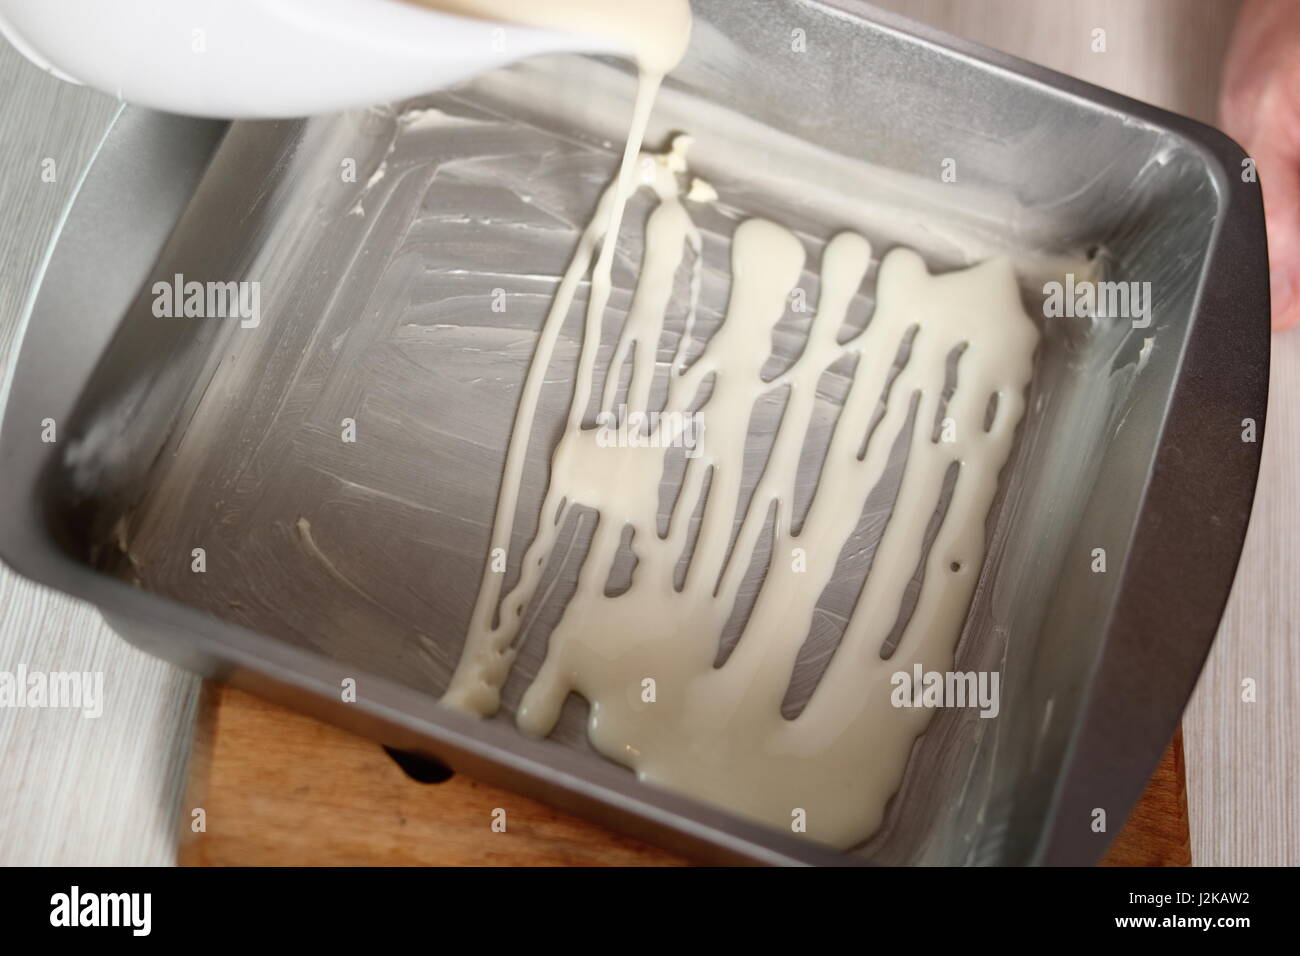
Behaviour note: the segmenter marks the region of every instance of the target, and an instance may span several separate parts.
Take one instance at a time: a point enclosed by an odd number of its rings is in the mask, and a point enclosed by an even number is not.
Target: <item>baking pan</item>
[[[647,785],[589,749],[576,699],[547,741],[523,737],[509,719],[543,640],[528,638],[496,720],[474,720],[439,706],[472,606],[519,384],[554,284],[620,150],[634,78],[614,61],[565,56],[526,62],[408,104],[306,120],[220,124],[125,108],[104,141],[56,239],[28,316],[0,433],[0,555],[23,575],[95,603],[126,640],[187,667],[709,861],[779,863],[1089,863],[1098,859],[1134,804],[1176,725],[1213,639],[1233,578],[1255,486],[1268,385],[1268,282],[1259,187],[1242,179],[1242,151],[1215,130],[857,4],[699,0],[692,50],[658,103],[648,142],[690,131],[694,171],[714,183],[723,201],[704,215],[703,329],[725,303],[727,236],[739,217],[765,214],[798,230],[811,252],[844,227],[864,232],[878,253],[905,242],[940,270],[1003,253],[1016,262],[1030,313],[1042,316],[1043,283],[1070,273],[1152,284],[1149,318],[1045,319],[1028,412],[989,523],[989,549],[958,649],[956,669],[1002,672],[1000,717],[943,710],[919,739],[880,832],[841,855]],[[185,279],[258,283],[256,319],[163,319],[153,315],[154,284]],[[890,507],[887,488],[859,525],[865,561]],[[616,269],[609,332],[626,306],[634,239]],[[534,437],[534,495],[559,392]],[[775,354],[798,347],[798,316],[777,327]],[[868,320],[874,269],[852,313]],[[849,584],[827,593],[828,620]],[[504,294],[500,316],[484,304]],[[350,419],[357,441],[339,440]]]

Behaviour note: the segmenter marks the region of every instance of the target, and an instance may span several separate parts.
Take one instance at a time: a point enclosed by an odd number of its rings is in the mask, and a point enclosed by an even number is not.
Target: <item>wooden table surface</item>
[[[0,863],[165,863],[176,859],[185,765],[198,697],[198,681],[127,646],[108,631],[92,608],[29,584],[0,566],[0,669],[97,670],[105,673],[106,707],[98,721],[59,711],[0,710]],[[1297,659],[1300,514],[1295,471],[1300,461],[1300,332],[1274,337],[1273,382],[1260,488],[1237,584],[1212,656],[1184,721],[1192,852],[1199,864],[1300,863],[1300,663]],[[1227,0],[886,0],[881,5],[1111,88],[1206,120],[1212,119],[1217,70],[1236,4]],[[59,83],[38,71],[0,40],[0,356],[10,359],[21,314],[59,215],[117,107],[112,98]],[[1092,54],[1089,41],[1095,27],[1107,29],[1108,52]],[[1240,700],[1240,683],[1249,676],[1260,687],[1256,703]],[[43,183],[39,173],[44,158],[56,159],[58,179]]]
[[[686,865],[684,858],[519,795],[460,775],[426,774],[414,780],[379,744],[231,688],[205,683],[201,698],[188,786],[182,802],[180,862],[184,865],[519,865]],[[1181,741],[1175,737],[1133,815],[1113,843],[1104,863],[1122,866],[1182,866],[1191,863]],[[494,814],[504,814],[505,830],[493,830]]]

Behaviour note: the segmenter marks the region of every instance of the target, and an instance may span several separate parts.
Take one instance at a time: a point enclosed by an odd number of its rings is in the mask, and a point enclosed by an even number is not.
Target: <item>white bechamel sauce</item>
[[[659,221],[684,231],[674,244],[677,262],[683,257],[685,232],[698,250],[700,238],[677,199],[676,174],[684,172],[685,138],[669,156],[643,158],[638,171],[638,162],[653,103],[664,74],[681,60],[689,40],[691,18],[688,0],[633,0],[615,5],[598,0],[551,0],[521,9],[509,0],[420,0],[451,12],[559,29],[584,29],[623,41],[633,50],[639,67],[637,93],[620,169],[614,183],[605,191],[560,284],[544,325],[524,385],[510,443],[492,531],[492,549],[508,547],[533,420],[555,344],[580,282],[590,269],[591,280],[582,350],[567,430],[579,432],[589,398],[602,317],[609,299],[615,242],[602,243],[605,234],[617,239],[628,200],[641,181],[649,179],[662,196]],[[514,657],[510,645],[554,541],[558,526],[541,528],[526,557],[520,582],[502,610],[500,606],[501,576],[487,573],[479,592],[461,661],[442,700],[449,705],[488,716],[499,707],[499,692]],[[660,267],[648,257],[645,265],[652,278],[643,296],[660,305],[659,324],[668,302],[675,265]],[[638,306],[634,303],[627,328],[638,329]],[[653,352],[643,347],[638,362],[653,361]],[[698,297],[698,271],[692,285],[692,301]],[[641,306],[640,311],[653,316],[653,308]]]
[[[554,450],[538,531],[523,557],[514,588],[502,595],[504,575],[486,566],[461,659],[443,701],[485,717],[496,712],[525,618],[567,515],[577,506],[594,509],[599,518],[573,594],[551,634],[546,659],[521,702],[516,721],[528,734],[548,735],[571,691],[590,702],[589,738],[601,753],[634,769],[641,778],[783,829],[801,817],[810,839],[847,848],[876,831],[930,709],[892,706],[890,677],[897,671],[948,670],[983,560],[986,519],[1022,413],[1039,333],[1021,305],[1014,270],[1004,258],[933,276],[917,254],[898,247],[880,263],[875,312],[863,332],[838,342],[851,302],[865,278],[872,252],[862,236],[841,232],[822,250],[820,298],[800,358],[775,380],[760,376],[771,351],[771,333],[804,269],[806,251],[794,233],[765,219],[743,221],[732,239],[732,287],[726,316],[695,362],[684,364],[699,286],[700,238],[680,192],[688,140],[680,137],[666,155],[638,154],[659,77],[643,63],[642,79],[620,175],[603,195],[563,277],[541,330],[518,405],[491,535],[491,550],[508,549],[517,515],[523,469],[545,375],[579,285],[590,272],[591,287],[567,424]],[[704,436],[688,463],[665,535],[657,528],[668,440],[613,448],[583,423],[593,390],[615,242],[628,198],[640,186],[659,199],[646,222],[640,278],[610,368],[633,358],[625,403],[630,412],[666,411],[670,423],[694,409],[706,381],[713,389],[703,406]],[[802,713],[790,720],[781,713],[795,660],[812,627],[814,611],[900,434],[910,425],[907,461],[895,505],[837,650]],[[789,518],[819,380],[825,370],[847,355],[856,362],[808,512],[796,532]],[[649,408],[651,380],[674,281],[688,250],[694,252],[691,308],[661,410]],[[789,391],[769,458],[737,529],[746,442],[754,403],[780,388]],[[717,668],[718,646],[756,547],[773,511],[771,561],[747,622],[730,656]],[[637,563],[626,591],[606,597],[606,583],[628,526]],[[881,651],[900,614],[906,588],[924,556],[924,578],[913,612],[890,658]],[[952,465],[959,467],[947,511],[927,555],[923,543]],[[608,374],[599,409],[615,415],[617,374]],[[684,199],[710,202],[717,194],[697,179]],[[956,389],[944,400],[947,369],[957,353]],[[673,583],[678,563],[690,554],[681,589]],[[698,534],[691,546],[689,521],[702,504]],[[655,701],[644,701],[645,680],[654,680]],[[946,417],[952,423],[940,441],[935,424]],[[896,369],[901,346],[911,338],[906,361]]]

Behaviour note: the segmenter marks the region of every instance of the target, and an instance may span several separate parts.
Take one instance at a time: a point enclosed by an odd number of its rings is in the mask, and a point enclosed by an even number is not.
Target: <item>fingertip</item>
[[[1300,299],[1292,302],[1288,308],[1280,310],[1275,307],[1273,311],[1272,327],[1275,332],[1283,332],[1300,327]]]
[[[1279,331],[1294,327],[1300,323],[1300,298],[1296,295],[1297,287],[1295,270],[1273,268],[1270,274],[1270,296],[1273,328]]]

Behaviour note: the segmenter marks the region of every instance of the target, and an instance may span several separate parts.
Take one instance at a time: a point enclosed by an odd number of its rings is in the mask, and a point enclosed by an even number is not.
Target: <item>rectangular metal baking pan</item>
[[[546,742],[524,738],[503,718],[479,722],[442,709],[436,699],[457,656],[484,548],[517,374],[572,237],[616,163],[632,79],[611,62],[574,58],[523,64],[400,108],[289,122],[209,123],[125,108],[104,142],[52,250],[26,323],[0,434],[0,555],[23,575],[95,603],[121,635],[161,657],[707,860],[776,863],[1088,863],[1098,859],[1130,810],[1178,721],[1208,651],[1230,589],[1252,502],[1260,444],[1241,441],[1245,418],[1263,430],[1269,347],[1265,243],[1258,187],[1241,179],[1242,151],[1215,130],[857,4],[699,0],[692,54],[669,81],[649,143],[683,127],[695,135],[694,164],[730,204],[704,227],[721,238],[737,215],[767,214],[799,229],[813,249],[841,227],[863,229],[880,252],[903,241],[943,268],[999,251],[1018,259],[1031,309],[1044,277],[1090,262],[1112,279],[1150,281],[1157,293],[1152,324],[1047,325],[1026,421],[991,524],[990,550],[958,652],[958,668],[1003,670],[1003,712],[995,722],[944,711],[920,739],[882,831],[850,854],[838,855],[640,783],[586,747],[578,711]],[[259,280],[265,293],[256,335],[229,320],[160,320],[151,315],[152,284],[180,272],[190,279]],[[302,449],[339,424],[327,394],[410,436],[404,453],[367,455],[322,483],[301,468]],[[456,303],[479,296],[495,271],[512,290],[509,335],[474,339]],[[556,236],[515,229],[539,196]],[[392,313],[408,333],[356,343]],[[209,570],[190,573],[190,548],[203,541]],[[356,703],[340,701],[343,679],[357,681]],[[1092,571],[1095,548],[1107,550],[1107,572]],[[44,420],[56,422],[58,441],[41,442]],[[1094,808],[1107,810],[1106,832],[1092,828]],[[500,184],[527,181],[530,200]],[[939,178],[950,159],[958,182]]]

